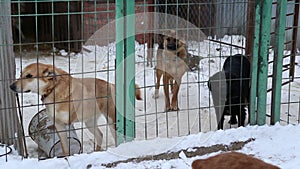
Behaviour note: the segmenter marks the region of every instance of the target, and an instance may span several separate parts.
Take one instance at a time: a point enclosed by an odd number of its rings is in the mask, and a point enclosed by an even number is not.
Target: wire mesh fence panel
[[[24,114],[22,119],[29,151],[31,157],[45,158],[98,150],[104,150],[115,144],[114,137],[115,116],[114,111],[114,76],[115,69],[114,65],[115,53],[114,43],[110,43],[109,39],[115,35],[109,35],[111,30],[107,29],[98,37],[102,42],[102,46],[86,45],[89,37],[99,29],[115,19],[113,11],[109,6],[114,6],[112,1],[82,1],[78,0],[62,1],[50,1],[12,1],[12,26],[15,31],[13,35],[17,71],[15,84],[17,92],[23,92],[19,94],[21,101],[21,110]],[[100,23],[97,18],[101,19]],[[24,93],[30,91],[32,93]]]
[[[299,41],[296,35],[299,31],[299,19],[298,21],[299,13],[299,1],[287,1],[286,8],[286,14],[284,14],[287,22],[283,23],[285,36],[283,43],[284,43],[282,56],[282,71],[280,72],[282,76],[282,82],[280,108],[280,122],[283,124],[297,124],[298,115],[297,104],[299,100],[299,93],[295,87],[297,88],[298,84],[299,75],[295,72],[297,65],[296,61],[299,56],[299,52],[297,52],[297,48],[299,48]],[[272,104],[271,100],[271,96],[275,91],[274,87],[271,83],[274,81],[275,75],[273,69],[277,60],[276,61],[277,54],[275,53],[276,49],[274,48],[276,45],[276,37],[279,36],[276,32],[277,27],[276,23],[279,17],[279,13],[278,9],[279,2],[273,0],[272,7],[271,33],[270,46],[269,66],[268,95],[268,103],[267,116],[271,118],[272,113],[270,108]]]
[[[143,104],[143,108],[144,112],[142,114],[136,113],[136,130],[142,130],[136,138],[145,139],[159,137],[165,137],[180,136],[201,131],[208,131],[217,129],[217,122],[209,90],[207,84],[208,78],[215,73],[222,70],[222,65],[227,56],[238,54],[244,54],[245,35],[247,1],[166,1],[162,0],[147,4],[146,9],[154,7],[155,15],[152,14],[154,25],[149,27],[144,28],[144,32],[148,32],[153,33],[153,39],[149,39],[145,35],[145,42],[149,43],[154,42],[153,51],[153,57],[154,71],[152,67],[135,68],[144,79],[137,78],[145,87],[144,92],[145,100]],[[164,77],[166,73],[171,73],[172,66],[165,68],[161,65],[165,60],[161,59],[165,53],[165,46],[169,29],[177,32],[174,36],[180,41],[185,42],[187,62],[185,64],[187,70],[180,79],[181,83],[178,95],[178,110],[166,111],[164,85],[163,77],[159,83],[160,89],[157,91],[157,77],[160,76],[159,69],[162,68]],[[137,50],[138,56],[149,55],[147,45],[144,50]],[[225,21],[227,25],[221,26],[220,20]],[[235,19],[236,16],[242,17],[241,22]],[[225,123],[227,127],[231,124]],[[147,15],[147,10],[143,13]],[[144,61],[149,59],[147,56]],[[174,94],[168,97],[174,97]],[[225,29],[231,30],[226,32]],[[179,65],[175,62],[174,65]]]
[[[0,79],[0,81],[10,81],[13,86],[10,90],[17,92],[20,99],[20,118],[23,125],[29,156],[40,159],[102,150],[116,146],[116,131],[121,131],[116,124],[120,117],[116,108],[116,101],[122,109],[127,100],[116,92],[116,82],[127,91],[126,84],[133,79],[125,76],[121,81],[118,73],[125,73],[119,70],[119,52],[126,53],[130,49],[135,48],[133,55],[135,63],[130,66],[124,57],[124,65],[135,67],[135,90],[128,95],[135,96],[134,107],[134,118],[128,120],[134,123],[135,140],[142,140],[160,137],[174,137],[247,125],[249,118],[249,106],[251,73],[252,49],[255,25],[254,20],[250,20],[249,4],[256,2],[249,0],[136,0],[134,7],[134,24],[125,25],[131,16],[120,17],[127,3],[120,4],[113,0],[67,0],[61,1],[47,0],[41,1],[11,0],[11,25],[16,68],[16,79]],[[280,107],[281,111],[280,124],[298,124],[300,119],[299,62],[299,38],[294,32],[298,32],[299,0],[290,0],[287,7],[285,43],[282,76],[282,82],[287,84],[282,86]],[[271,91],[273,75],[275,33],[276,5],[275,0],[272,5],[271,40],[268,56],[268,89]],[[267,124],[271,115],[271,92],[267,96]],[[135,44],[130,46],[123,45],[135,37]],[[124,98],[124,104],[117,102],[115,96]],[[135,33],[131,34],[130,25]],[[290,68],[295,70],[291,75]],[[12,108],[5,107],[0,110]],[[0,44],[4,47],[8,44]],[[244,53],[248,49],[249,53]]]

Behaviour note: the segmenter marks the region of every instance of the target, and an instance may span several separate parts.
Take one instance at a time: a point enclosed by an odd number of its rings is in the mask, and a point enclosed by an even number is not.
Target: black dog
[[[211,91],[216,113],[217,120],[218,124],[218,129],[223,129],[224,115],[231,115],[230,124],[237,124],[236,116],[238,116],[238,126],[244,126],[245,122],[246,115],[245,108],[248,104],[250,92],[250,63],[248,59],[243,55],[237,54],[238,55],[231,56],[226,59],[223,66],[223,70],[217,73],[210,77],[208,82],[209,90]]]

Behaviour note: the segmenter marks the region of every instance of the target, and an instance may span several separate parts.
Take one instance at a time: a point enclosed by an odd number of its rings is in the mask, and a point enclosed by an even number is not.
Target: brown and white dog
[[[103,137],[103,134],[97,126],[95,121],[102,113],[108,120],[109,125],[114,137],[115,137],[115,131],[116,113],[114,101],[115,97],[115,85],[100,79],[94,78],[74,78],[65,71],[48,64],[38,63],[34,63],[25,67],[22,72],[21,77],[11,84],[10,88],[14,91],[19,93],[24,92],[31,92],[36,93],[42,96],[42,101],[46,107],[46,112],[49,118],[53,121],[61,142],[62,148],[64,155],[69,155],[69,149],[66,132],[60,132],[66,130],[66,126],[77,121],[85,123],[89,131],[95,136],[96,144],[96,149],[97,151],[101,150],[101,146]],[[139,89],[136,89],[136,99],[141,100],[141,93]]]
[[[251,156],[236,152],[230,152],[228,153],[224,153],[205,159],[201,159],[195,160],[192,164],[192,169],[279,169],[279,167],[266,163],[263,161],[259,159],[252,157]]]
[[[170,30],[163,36],[163,45],[159,45],[157,53],[156,77],[157,79],[155,89],[155,98],[158,98],[159,89],[160,85],[160,80],[163,75],[163,82],[165,98],[165,110],[170,112],[170,110],[174,111],[178,110],[178,94],[181,82],[182,77],[188,68],[187,63],[187,53],[185,41],[180,39],[176,37],[176,30]],[[171,84],[172,94],[173,92],[172,100],[170,103],[169,88]]]

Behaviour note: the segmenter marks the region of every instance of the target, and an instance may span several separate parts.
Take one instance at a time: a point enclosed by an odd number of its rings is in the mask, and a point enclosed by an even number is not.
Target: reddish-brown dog
[[[228,152],[230,153],[225,153],[214,156],[206,159],[202,159],[196,160],[192,163],[192,169],[279,169],[279,167],[266,163],[263,161],[259,159],[241,153],[233,152]]]
[[[178,93],[180,86],[182,77],[187,70],[187,54],[185,41],[179,40],[176,36],[176,32],[173,30],[169,30],[163,37],[163,45],[159,46],[157,53],[157,59],[156,74],[157,78],[155,90],[155,98],[159,97],[158,96],[158,92],[160,84],[160,80],[163,75],[163,82],[165,98],[165,110],[170,112],[170,110],[174,111],[178,110]],[[172,98],[172,102],[170,102],[169,86],[172,85],[172,91],[173,95]]]

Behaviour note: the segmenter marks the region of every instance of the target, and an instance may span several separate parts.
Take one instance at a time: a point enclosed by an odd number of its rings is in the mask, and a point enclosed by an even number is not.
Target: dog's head
[[[203,57],[195,55],[188,53],[188,64],[190,71],[198,70],[199,68],[199,63],[202,58],[203,60]]]
[[[13,91],[20,93],[27,92],[31,92],[38,93],[41,95],[45,94],[51,87],[55,86],[56,81],[58,80],[59,76],[57,76],[58,72],[60,74],[62,70],[56,68],[52,65],[45,64],[41,63],[34,63],[25,67],[21,73],[21,77],[11,84],[10,87]]]
[[[170,30],[166,32],[165,31],[164,40],[164,49],[166,50],[173,51],[177,51],[181,48],[185,48],[185,41],[177,35],[175,30]]]

